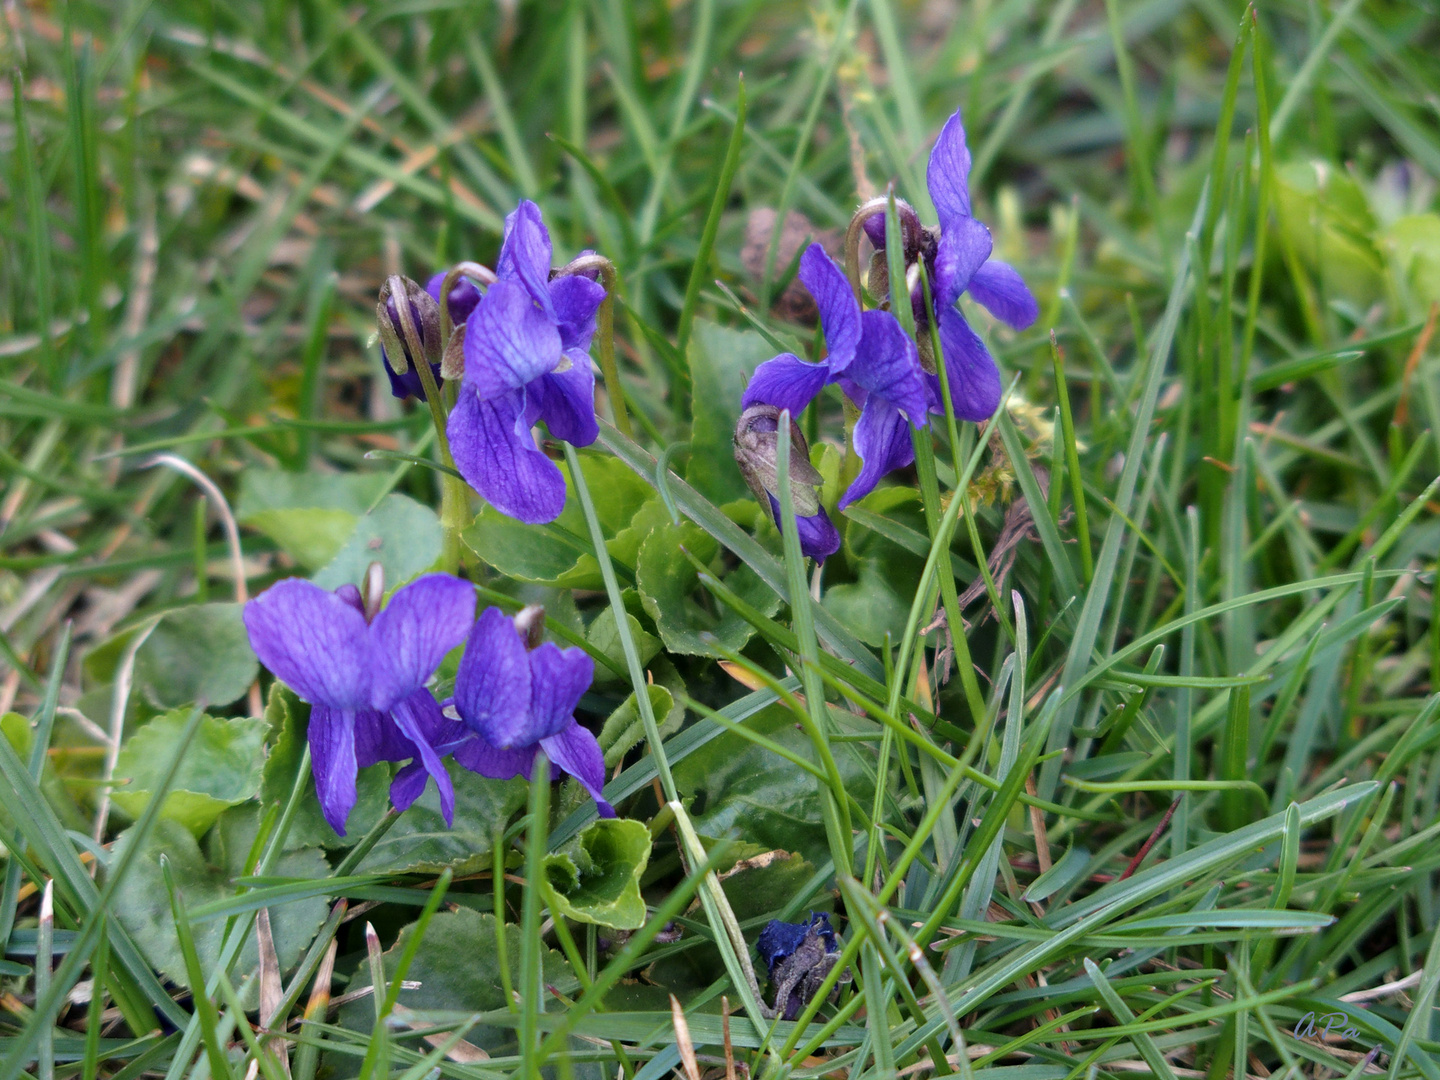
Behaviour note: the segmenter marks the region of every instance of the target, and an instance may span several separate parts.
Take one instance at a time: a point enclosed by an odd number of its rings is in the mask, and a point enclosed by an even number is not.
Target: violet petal
[[[511,619],[496,607],[484,610],[471,631],[456,677],[454,705],[465,725],[493,746],[504,749],[526,746],[536,741],[531,716],[532,683],[530,662],[524,644]]]
[[[915,342],[905,332],[894,315],[887,311],[869,310],[862,314],[863,335],[855,361],[847,373],[848,377],[871,394],[881,397],[900,410],[919,427],[926,423],[926,400],[923,374]]]
[[[496,266],[496,274],[501,279],[519,280],[551,322],[556,320],[548,286],[552,255],[551,241],[538,206],[530,200],[524,200],[505,220],[504,238]]]
[[[311,710],[307,735],[311,753],[311,764],[317,795],[324,817],[338,835],[344,836],[346,820],[357,799],[356,788],[357,769],[354,734],[354,717],[350,711],[315,704]]]
[[[978,423],[989,419],[999,405],[1002,389],[998,367],[984,344],[958,310],[947,308],[940,311],[939,332],[951,397],[957,418]]]
[[[482,295],[476,285],[468,278],[461,276],[452,287],[449,298],[449,309],[452,325],[457,326],[465,322],[481,300]],[[440,290],[448,271],[443,271],[436,274],[428,281],[426,289],[433,299],[440,301]]]
[[[417,756],[416,748],[409,738],[401,732],[392,719],[389,711],[364,708],[351,711],[356,768],[366,768],[381,762],[404,761]]]
[[[759,365],[742,396],[742,410],[758,403],[789,410],[793,418],[797,418],[824,386],[830,373],[826,363],[812,364],[786,352]]]
[[[542,740],[540,744],[550,761],[575,778],[596,801],[599,817],[612,818],[616,816],[614,809],[603,797],[605,774],[603,754],[595,737],[589,730],[573,722],[556,734]]]
[[[555,368],[561,357],[561,336],[552,320],[534,304],[525,286],[514,280],[501,280],[492,285],[469,320],[463,344],[465,365],[464,388],[485,400],[493,399],[519,388]]]
[[[389,793],[391,805],[398,811],[405,811],[422,795],[431,775],[426,769],[423,763],[417,759],[402,767],[393,778]],[[451,819],[447,817],[447,825],[451,824]]]
[[[974,276],[986,262],[993,248],[993,240],[987,227],[969,216],[952,219],[942,233],[936,254],[933,296],[936,307],[941,310],[951,307],[971,283]]]
[[[456,467],[471,486],[504,514],[532,525],[552,521],[563,511],[566,493],[564,477],[557,466],[537,448],[525,417],[525,394],[524,390],[482,403],[475,395],[464,390],[448,420],[447,430]]]
[[[527,399],[536,406],[536,417],[545,421],[551,435],[577,446],[588,446],[598,438],[599,431],[594,404],[595,377],[590,356],[581,350],[571,349],[565,354],[572,364],[567,370],[544,375],[526,387]]]
[[[843,510],[872,491],[885,474],[911,463],[915,457],[908,423],[894,406],[873,393],[868,398],[854,429],[854,446],[863,463],[860,471],[839,502],[839,508]]]
[[[930,156],[927,168],[927,185],[943,231],[950,229],[953,219],[971,216],[971,207],[968,189],[968,174],[972,164],[959,109],[945,123]]]
[[[549,291],[562,341],[562,348],[588,351],[592,337],[596,329],[596,314],[606,295],[606,289],[598,283],[580,275],[569,274],[558,278],[549,283]]]
[[[429,690],[421,689],[396,704],[390,712],[397,727],[415,746],[417,760],[422,764],[425,771],[437,784],[443,816],[447,826],[453,825],[454,807],[454,792],[450,777],[440,757],[429,741],[427,728],[435,727],[433,714],[440,715],[440,709]]]
[[[426,684],[447,652],[464,641],[474,619],[475,595],[473,586],[449,574],[426,574],[398,590],[370,627],[373,652],[371,706],[384,710]]]
[[[802,553],[821,563],[840,548],[841,539],[834,524],[822,507],[818,514],[807,516],[796,515],[797,530]],[[775,496],[769,495],[772,516],[778,528],[783,528],[780,505]]]
[[[363,614],[340,597],[307,581],[292,578],[277,583],[244,606],[243,619],[255,654],[268,669],[312,705],[343,709],[363,708],[369,706],[372,668],[368,632]]]
[[[503,780],[519,777],[530,778],[533,768],[536,746],[530,745],[510,750],[505,750],[492,746],[479,735],[475,735],[453,751],[454,760],[468,770],[490,779]]]
[[[537,741],[556,734],[574,719],[573,713],[581,697],[593,682],[594,664],[589,655],[579,648],[562,649],[549,641],[529,653],[531,676],[531,732],[527,741]]]
[[[800,259],[798,275],[815,300],[822,324],[828,352],[827,363],[831,374],[839,374],[847,368],[856,354],[862,333],[860,306],[841,267],[825,253],[820,244],[812,242]]]
[[[970,280],[968,290],[970,296],[987,309],[993,316],[1017,330],[1023,330],[1034,323],[1039,313],[1037,301],[1019,273],[1007,263],[991,258],[981,266]]]

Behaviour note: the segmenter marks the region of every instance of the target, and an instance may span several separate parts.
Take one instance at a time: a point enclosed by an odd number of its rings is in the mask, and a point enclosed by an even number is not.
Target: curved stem
[[[463,261],[456,264],[445,276],[440,289],[441,299],[440,305],[442,330],[441,337],[442,354],[454,330],[448,303],[449,294],[458,283],[461,277],[468,277],[484,283],[487,288],[498,280],[494,271],[484,265],[469,261]]]
[[[444,533],[441,568],[448,573],[456,573],[460,562],[460,532],[465,527],[466,495],[464,482],[453,475],[442,472],[442,501],[440,518]],[[454,464],[448,439],[446,409],[428,357],[422,354],[412,359],[435,430],[441,463],[453,472]],[[410,317],[409,304],[404,302],[404,293],[402,289],[397,294],[402,302],[396,304],[406,341],[419,341],[419,335],[415,331]],[[448,301],[440,306],[443,318],[448,321]],[[449,337],[447,333],[442,341],[442,350]],[[449,296],[442,288],[442,296]]]
[[[607,293],[597,313],[599,340],[599,360],[606,389],[614,416],[615,426],[621,433],[633,439],[633,431],[626,407],[615,354],[613,326],[614,318],[614,297],[617,280],[617,269],[608,258],[597,254],[588,254],[580,256],[554,273],[557,277],[599,270]]]
[[[465,516],[467,499],[465,482],[448,472],[441,472],[442,498],[440,518],[444,533],[442,553],[442,570],[453,574],[458,570],[460,561],[460,533],[466,526]],[[442,464],[452,471],[455,467],[450,448],[446,426],[447,421],[444,403],[429,363],[422,360],[416,367],[436,432],[438,446]]]
[[[861,205],[852,217],[844,238],[844,269],[857,301],[862,299],[859,259],[859,244],[865,222],[871,218],[885,213],[889,202],[889,196],[878,196]],[[913,207],[903,200],[896,198],[895,203],[900,221],[906,232],[905,240],[907,247],[918,244],[923,228]]]

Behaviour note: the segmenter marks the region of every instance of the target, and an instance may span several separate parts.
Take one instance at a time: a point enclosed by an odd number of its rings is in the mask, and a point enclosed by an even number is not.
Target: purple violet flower
[[[979,422],[990,418],[1000,401],[1001,385],[997,364],[954,303],[965,291],[1000,320],[1018,331],[1031,325],[1038,316],[1038,304],[1018,272],[1006,262],[991,258],[992,241],[989,229],[972,216],[968,182],[971,159],[959,110],[945,123],[930,156],[927,169],[927,186],[939,218],[939,229],[921,229],[907,230],[906,265],[923,258],[932,287],[939,335],[955,414],[960,419]],[[876,214],[865,221],[865,230],[877,250],[885,248],[885,217]],[[938,377],[925,373],[931,412],[944,413]],[[923,329],[930,324],[918,283],[910,295],[918,326]]]
[[[403,373],[396,373],[383,343],[380,350],[383,365],[389,380],[393,396],[402,399],[412,396],[424,401],[423,385],[414,360],[406,350],[407,367]],[[449,300],[452,325],[459,325],[465,322],[479,301],[480,293],[473,283],[462,277],[451,289]],[[417,304],[411,301],[412,320],[420,334],[422,345],[427,346],[423,315]],[[426,288],[427,293],[438,303],[442,284],[446,273],[442,271],[431,278]],[[386,299],[387,312],[392,326],[398,326],[400,319],[393,294]],[[434,362],[431,367],[437,386],[443,386],[440,363]]]
[[[854,444],[864,466],[838,503],[841,510],[868,494],[886,473],[914,461],[908,426],[924,427],[930,398],[916,347],[891,312],[878,310],[862,311],[841,268],[815,243],[801,257],[798,275],[816,301],[829,352],[825,361],[809,363],[791,354],[782,354],[760,365],[742,397],[742,409],[762,403],[788,410],[797,417],[826,383],[837,382],[862,411],[854,431]]]
[[[536,750],[543,750],[554,769],[574,776],[595,800],[601,817],[615,817],[615,811],[602,795],[605,778],[603,753],[594,735],[575,720],[574,709],[593,680],[593,661],[581,648],[561,648],[547,641],[528,651],[526,639],[500,608],[486,608],[471,629],[457,674],[453,698],[445,709],[447,735],[442,745],[464,768],[496,780],[531,776]]]
[[[578,446],[588,446],[599,435],[594,413],[594,376],[588,351],[605,288],[581,273],[551,278],[552,244],[538,207],[527,199],[508,217],[494,282],[469,317],[464,342],[464,378],[459,398],[446,426],[456,467],[481,495],[507,515],[532,524],[553,521],[564,507],[565,485],[561,471],[535,444],[530,428],[543,419],[552,435]]]
[[[474,614],[475,597],[472,585],[448,575],[431,573],[397,590],[384,610],[368,621],[358,588],[349,584],[331,593],[303,579],[284,579],[244,606],[243,617],[252,646],[263,664],[311,706],[308,736],[317,795],[327,821],[341,836],[356,799],[356,770],[384,761],[410,761],[393,782],[390,796],[397,809],[406,809],[423,791],[427,777],[435,779],[447,825],[453,820],[454,796],[450,778],[432,741],[445,723],[438,704],[425,686],[447,652],[464,640]]]

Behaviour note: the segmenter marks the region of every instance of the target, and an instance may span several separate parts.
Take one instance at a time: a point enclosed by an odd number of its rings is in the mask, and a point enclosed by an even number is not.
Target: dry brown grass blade
[[[671,994],[670,999],[672,1015],[672,1022],[676,1038],[676,1044],[686,1076],[688,1080],[701,1080],[699,1068],[687,1022],[681,1005],[675,995]]]

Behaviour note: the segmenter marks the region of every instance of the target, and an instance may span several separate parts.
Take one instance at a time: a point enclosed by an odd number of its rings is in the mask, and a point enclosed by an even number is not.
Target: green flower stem
[[[620,640],[641,720],[655,761],[657,774],[667,802],[678,802],[679,796],[668,763],[651,703],[645,673],[631,632],[621,591],[588,487],[575,448],[568,443],[562,443],[572,481],[588,526],[596,559],[600,567],[608,598],[615,617],[617,635]]]
[[[818,647],[806,581],[804,556],[801,551],[790,477],[790,417],[787,410],[782,412],[778,425],[777,458],[778,497],[793,624],[799,648],[801,678],[810,720],[810,734],[829,779],[823,806],[826,830],[837,874],[853,874],[853,833],[846,790],[824,735],[834,730],[825,706],[824,688],[819,670]],[[883,774],[876,782],[884,785]]]
[[[634,435],[626,405],[624,390],[619,373],[614,344],[614,298],[618,280],[616,268],[609,259],[599,255],[585,255],[576,259],[557,272],[559,276],[599,270],[607,294],[597,313],[599,363],[614,417],[615,427],[628,438],[633,439]]]
[[[956,664],[973,721],[978,728],[986,714],[984,703],[973,668],[958,602],[953,574],[944,566],[940,571],[941,596],[950,629]],[[916,437],[917,473],[921,482],[924,513],[932,538],[936,535],[940,504],[932,441],[927,437]],[[961,445],[938,330],[938,320],[932,316],[928,321],[931,346],[936,366],[952,454],[957,465]],[[953,498],[959,500],[963,512],[970,476],[978,459],[972,458],[963,475],[957,477]],[[933,312],[934,306],[926,268],[922,260],[919,264],[919,274],[927,311]],[[979,562],[981,574],[989,573],[982,557]],[[998,615],[1002,612],[998,600],[992,599]]]
[[[954,576],[948,566],[937,566],[941,597],[955,654],[955,661],[973,723],[978,727],[982,722],[985,712],[984,700],[974,671],[959,605]],[[922,495],[922,506],[932,541],[943,545],[942,551],[949,553],[949,536],[944,534],[940,522],[940,496],[932,441],[927,432],[911,430],[916,458],[916,468]],[[957,483],[952,499],[963,504],[967,491]]]
[[[543,752],[536,752],[531,778],[525,860],[527,882],[522,901],[521,974],[519,1043],[525,1076],[539,1080],[541,1059],[536,1051],[539,1046],[539,1014],[543,1009],[543,956],[540,935],[540,913],[550,794],[550,764]]]
[[[449,472],[441,472],[442,500],[440,518],[444,534],[440,569],[452,574],[459,570],[461,547],[460,534],[467,525],[468,484]],[[420,379],[435,431],[441,462],[447,469],[455,470],[448,440],[445,405],[429,363],[422,358],[415,366]]]
[[[442,355],[444,346],[448,344],[455,328],[450,316],[448,297],[450,293],[463,277],[469,277],[488,286],[497,280],[495,273],[484,265],[469,261],[462,261],[449,270],[442,282],[440,292],[442,300],[440,304]]]

